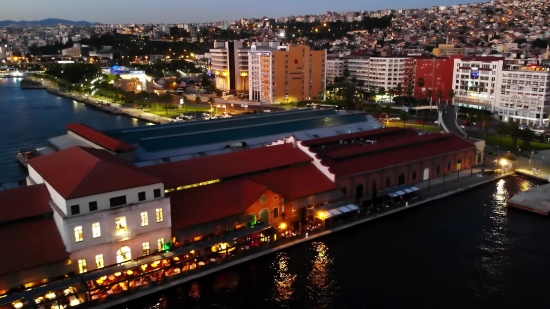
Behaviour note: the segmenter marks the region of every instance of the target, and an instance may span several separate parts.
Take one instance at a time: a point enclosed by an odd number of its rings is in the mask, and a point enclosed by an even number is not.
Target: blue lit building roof
[[[169,149],[189,147],[227,142],[229,144],[233,142],[246,142],[246,140],[265,136],[278,135],[282,138],[286,133],[346,125],[365,121],[365,115],[361,114],[342,114],[322,115],[326,113],[311,113],[309,118],[285,117],[281,117],[278,122],[268,122],[267,119],[250,118],[249,121],[232,122],[230,127],[212,122],[208,129],[203,131],[193,131],[177,134],[173,134],[142,138],[139,145],[146,151],[160,151]]]
[[[241,127],[256,126],[261,124],[278,123],[294,120],[303,120],[316,117],[328,117],[337,115],[336,111],[332,109],[321,110],[305,109],[286,112],[265,113],[249,115],[230,118],[217,119],[201,121],[195,121],[172,123],[162,125],[132,128],[112,131],[108,132],[109,135],[122,140],[127,143],[134,144],[140,144],[143,140],[157,137],[174,135],[189,134],[194,134],[207,131],[231,129],[237,127]]]

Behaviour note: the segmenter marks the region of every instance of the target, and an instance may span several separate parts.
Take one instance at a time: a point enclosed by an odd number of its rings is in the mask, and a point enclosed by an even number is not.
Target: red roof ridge
[[[289,137],[281,139],[272,143],[271,146],[280,145],[278,144],[282,143],[286,144],[287,139],[292,143],[297,143],[299,149],[305,153],[313,159],[312,164],[316,166],[316,168],[326,176],[332,181],[336,181],[336,174],[331,170],[330,166],[324,164],[318,154],[311,150],[311,148],[306,145],[304,145],[304,141],[302,141],[295,136],[291,134]]]
[[[29,160],[29,165],[58,193],[65,199],[71,199],[103,193],[128,189],[162,182],[163,181],[144,172],[131,164],[126,163],[115,155],[106,150],[87,147],[76,146]]]
[[[73,123],[66,126],[68,130],[106,149],[114,152],[119,151],[127,151],[135,149],[136,147],[130,144],[120,141],[105,134],[91,127],[81,123]]]
[[[390,141],[383,143],[363,146],[349,149],[345,149],[332,152],[327,154],[327,157],[334,159],[342,159],[348,157],[362,154],[363,155],[370,154],[368,153],[382,152],[385,150],[389,150],[400,147],[405,147],[411,145],[415,145],[419,143],[424,143],[437,140],[448,139],[448,135],[444,133],[433,133],[435,134],[420,135],[404,138],[397,139],[393,141]]]

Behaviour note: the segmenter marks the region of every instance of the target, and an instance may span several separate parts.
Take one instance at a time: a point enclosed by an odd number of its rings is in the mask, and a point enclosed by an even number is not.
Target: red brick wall
[[[405,178],[405,184],[413,185],[424,181],[423,178],[424,168],[429,168],[430,176],[431,179],[443,176],[444,174],[455,173],[457,170],[457,161],[461,160],[461,170],[471,169],[475,164],[476,149],[472,149],[414,162],[377,171],[370,172],[363,174],[337,179],[336,183],[339,188],[346,188],[346,197],[352,200],[356,198],[356,188],[359,184],[363,184],[363,196],[368,196],[372,195],[372,183],[376,180],[376,187],[378,191],[398,186],[399,181],[399,177],[402,173]],[[385,186],[388,177],[390,181],[389,186]],[[437,173],[437,168],[438,164],[440,169],[439,173]],[[413,180],[413,175],[416,171],[416,176]],[[448,169],[448,164],[450,164],[450,169]]]

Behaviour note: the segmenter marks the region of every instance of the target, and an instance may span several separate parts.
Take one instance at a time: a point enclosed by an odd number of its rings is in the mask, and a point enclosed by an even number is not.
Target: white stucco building
[[[29,175],[27,179],[28,184],[45,184],[51,197],[50,205],[53,210],[54,220],[73,263],[78,266],[79,272],[84,272],[126,262],[145,255],[164,250],[166,244],[171,242],[171,226],[170,199],[164,197],[164,186],[161,180],[146,174],[106,150],[83,147],[71,147],[46,156],[30,160],[28,167]]]

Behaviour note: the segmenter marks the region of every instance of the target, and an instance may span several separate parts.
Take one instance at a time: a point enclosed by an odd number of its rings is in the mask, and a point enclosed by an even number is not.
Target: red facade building
[[[415,73],[414,98],[427,98],[427,91],[431,89],[432,91],[432,99],[434,103],[439,101],[439,97],[438,94],[440,89],[443,95],[441,98],[441,102],[449,102],[451,99],[449,93],[452,88],[454,72],[454,59],[464,57],[463,55],[454,55],[449,57],[439,57],[431,59],[415,59]],[[424,79],[424,85],[422,88],[417,86],[417,81],[420,77]]]

